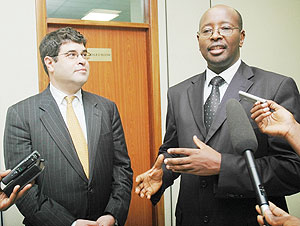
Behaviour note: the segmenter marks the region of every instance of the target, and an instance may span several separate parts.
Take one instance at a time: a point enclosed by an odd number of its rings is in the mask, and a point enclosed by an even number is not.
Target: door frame
[[[162,142],[161,119],[160,84],[159,63],[159,48],[158,25],[158,13],[157,0],[145,0],[145,19],[146,23],[140,23],[118,22],[112,21],[110,22],[82,21],[70,19],[63,19],[47,18],[46,5],[46,0],[35,0],[36,8],[37,43],[39,49],[39,45],[47,32],[47,24],[55,23],[59,23],[83,25],[96,25],[100,27],[122,27],[146,29],[147,35],[147,53],[149,96],[148,105],[149,103],[150,133],[150,157],[151,165],[153,165],[156,159],[159,148]],[[154,207],[152,213],[153,213],[152,220],[155,226],[165,226],[164,217],[164,199],[162,197],[160,202]],[[39,91],[42,92],[41,87],[45,87],[45,83],[48,77],[44,70],[40,57],[39,50],[38,52],[38,67]]]

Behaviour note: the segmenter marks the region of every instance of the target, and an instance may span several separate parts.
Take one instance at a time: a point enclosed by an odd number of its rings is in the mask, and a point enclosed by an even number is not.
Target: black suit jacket
[[[85,174],[71,139],[70,135],[57,105],[48,87],[45,91],[18,103],[8,109],[4,137],[4,154],[7,168],[12,168],[22,159],[34,150],[38,151],[45,160],[46,167],[44,171],[37,179],[34,186],[17,203],[18,208],[25,218],[24,224],[35,226],[70,226],[77,218],[94,220],[106,213],[110,213],[118,220],[120,225],[124,225],[130,204],[132,183],[132,171],[126,145],[120,117],[116,105],[112,102],[102,97],[83,91],[82,93],[87,129],[90,174],[88,179]]]
[[[159,154],[163,153],[167,157],[172,157],[166,152],[168,148],[175,147],[196,148],[192,138],[194,134],[201,140],[222,154],[221,168],[219,176],[198,176],[187,174],[181,174],[180,188],[176,211],[176,219],[177,225],[191,226],[195,225],[228,226],[252,226],[257,225],[255,208],[256,200],[244,159],[233,150],[226,118],[226,102],[231,98],[239,100],[249,117],[252,104],[239,99],[238,91],[242,90],[264,98],[273,100],[290,110],[299,122],[300,116],[300,102],[298,90],[294,81],[290,78],[249,66],[242,62],[228,87],[220,104],[211,128],[207,134],[203,120],[203,93],[205,78],[205,72],[195,76],[169,89],[168,94],[168,108],[166,124],[166,132],[163,145],[160,147]],[[282,138],[272,137],[260,133],[254,121],[250,119],[258,140],[259,147],[255,154],[258,170],[268,195],[270,199],[284,209],[287,209],[284,196],[298,192],[300,188],[300,159],[288,144]],[[158,201],[163,192],[179,175],[164,168],[163,184],[160,190],[151,198],[154,204]]]

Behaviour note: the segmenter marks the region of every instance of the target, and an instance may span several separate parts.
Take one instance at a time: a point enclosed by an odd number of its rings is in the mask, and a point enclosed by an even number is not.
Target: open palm
[[[150,199],[152,195],[156,193],[160,188],[162,184],[163,171],[162,168],[164,157],[163,155],[159,155],[153,167],[149,170],[142,174],[138,175],[136,179],[137,185],[135,191],[141,198],[146,197]]]

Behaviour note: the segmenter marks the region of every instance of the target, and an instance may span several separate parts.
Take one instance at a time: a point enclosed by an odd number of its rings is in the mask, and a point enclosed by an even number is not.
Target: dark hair
[[[53,57],[56,62],[56,56],[58,56],[60,50],[60,46],[65,43],[70,41],[75,42],[80,44],[82,43],[85,47],[86,45],[86,40],[84,36],[81,33],[74,29],[70,27],[64,27],[66,28],[61,28],[55,31],[49,33],[45,36],[41,42],[39,47],[40,55],[43,65],[45,71],[48,75],[48,71],[44,61],[44,58],[47,56]]]

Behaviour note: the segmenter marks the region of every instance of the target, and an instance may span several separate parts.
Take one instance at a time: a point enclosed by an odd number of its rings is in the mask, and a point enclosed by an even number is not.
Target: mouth
[[[215,44],[213,45],[212,45],[208,47],[208,51],[213,55],[219,55],[224,52],[227,47],[225,46],[227,45],[221,44]]]
[[[82,68],[75,71],[76,72],[87,72],[87,69],[86,68]]]

